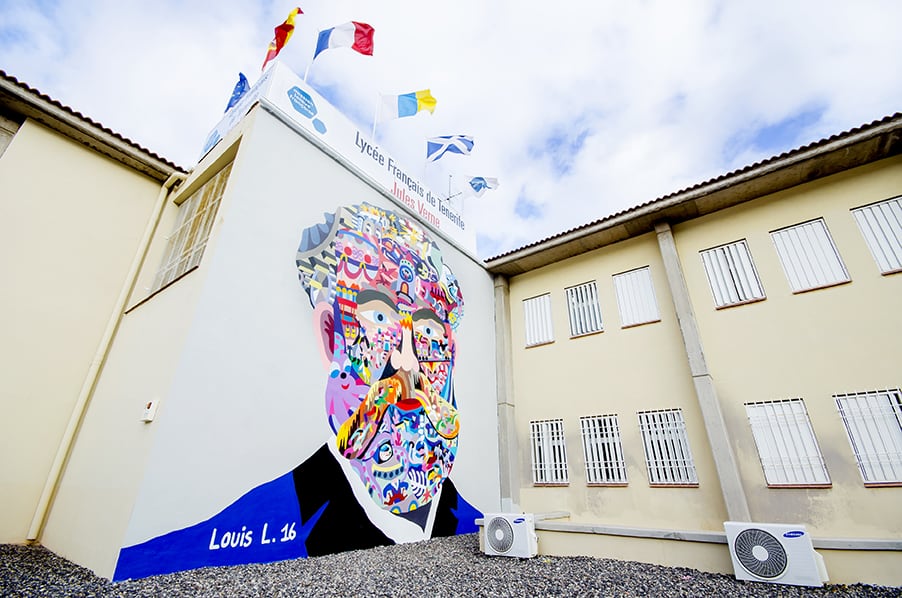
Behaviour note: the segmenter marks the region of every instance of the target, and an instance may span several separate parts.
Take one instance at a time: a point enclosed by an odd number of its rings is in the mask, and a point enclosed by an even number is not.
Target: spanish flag
[[[274,28],[274,39],[269,43],[267,54],[261,69],[264,70],[269,61],[275,58],[279,53],[292,35],[295,28],[294,19],[299,14],[304,14],[298,6],[290,12],[285,22]]]

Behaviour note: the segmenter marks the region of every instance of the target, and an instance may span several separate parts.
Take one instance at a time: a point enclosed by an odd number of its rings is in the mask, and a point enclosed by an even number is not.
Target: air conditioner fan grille
[[[507,553],[511,548],[514,541],[514,531],[509,521],[503,517],[495,517],[488,523],[486,537],[492,549],[499,553]]]
[[[755,528],[748,528],[737,534],[734,541],[734,552],[741,565],[750,573],[760,578],[769,579],[777,578],[785,572],[788,562],[786,552],[781,543],[771,534],[763,530]]]

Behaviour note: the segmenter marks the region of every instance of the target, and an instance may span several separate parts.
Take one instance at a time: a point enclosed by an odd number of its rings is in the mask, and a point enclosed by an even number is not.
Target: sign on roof
[[[444,233],[462,248],[476,254],[476,231],[467,225],[460,206],[427,188],[422,181],[373,141],[367,132],[362,131],[286,66],[276,62],[224,117],[208,136],[202,155],[214,147],[246,114],[249,108],[257,101],[264,101],[285,118],[304,129],[334,151],[344,161],[367,175],[392,196],[396,202],[405,206],[425,224]]]

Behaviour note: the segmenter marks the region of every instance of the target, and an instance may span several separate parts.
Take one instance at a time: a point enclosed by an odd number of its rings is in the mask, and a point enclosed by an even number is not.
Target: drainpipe
[[[38,542],[43,533],[52,502],[55,498],[67,464],[75,443],[79,430],[123,315],[128,299],[133,291],[155,232],[163,213],[170,191],[174,185],[185,180],[186,174],[173,172],[164,183],[159,193],[155,206],[112,312],[105,330],[85,378],[49,472],[26,538],[30,542]]]

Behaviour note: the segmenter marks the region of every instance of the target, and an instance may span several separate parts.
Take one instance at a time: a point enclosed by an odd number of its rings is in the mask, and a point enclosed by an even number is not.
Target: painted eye
[[[393,455],[393,448],[389,442],[384,442],[377,450],[376,456],[376,460],[378,464],[384,463],[391,459]]]
[[[386,312],[375,309],[360,312],[358,316],[376,324],[386,325],[390,323],[390,317]]]

